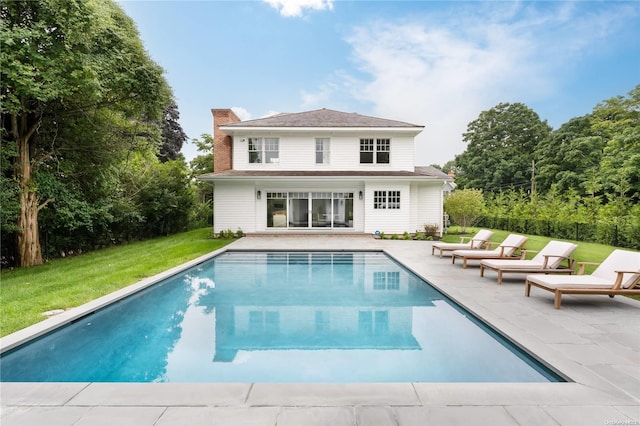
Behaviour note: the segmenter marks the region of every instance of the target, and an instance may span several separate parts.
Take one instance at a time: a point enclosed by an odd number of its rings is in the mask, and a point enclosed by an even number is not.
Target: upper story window
[[[248,150],[249,154],[249,163],[279,163],[279,138],[249,138]]]
[[[388,164],[390,161],[390,139],[376,139],[376,163],[381,164]]]
[[[360,141],[360,164],[389,164],[390,160],[390,139],[386,138],[380,138],[376,139],[370,138],[362,138]]]
[[[316,138],[315,147],[315,164],[328,164],[329,162],[330,142],[329,138]]]

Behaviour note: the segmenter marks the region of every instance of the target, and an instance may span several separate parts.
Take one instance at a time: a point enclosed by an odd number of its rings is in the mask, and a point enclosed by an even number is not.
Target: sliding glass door
[[[305,228],[309,227],[309,194],[305,192],[289,192],[289,227],[298,228]]]
[[[267,192],[267,228],[353,228],[353,193],[313,192]]]
[[[332,217],[331,192],[315,192],[311,194],[312,198],[312,227],[332,227]]]

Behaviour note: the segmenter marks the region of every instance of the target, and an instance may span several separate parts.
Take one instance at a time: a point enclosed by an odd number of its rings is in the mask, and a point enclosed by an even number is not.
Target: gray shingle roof
[[[391,120],[351,113],[342,112],[323,108],[318,110],[296,113],[283,113],[264,118],[244,121],[223,125],[222,128],[246,127],[374,127],[379,128],[383,127],[394,128],[423,128],[424,126],[417,125],[399,121]]]

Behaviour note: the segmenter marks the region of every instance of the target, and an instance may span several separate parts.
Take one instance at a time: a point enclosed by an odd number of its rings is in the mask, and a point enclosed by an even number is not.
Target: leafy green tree
[[[447,195],[444,201],[444,208],[446,212],[450,216],[454,223],[458,224],[461,228],[462,232],[466,232],[466,227],[472,225],[482,216],[484,208],[484,200],[482,190],[476,189],[461,189]]]
[[[179,113],[177,104],[173,102],[163,111],[162,130],[162,140],[158,154],[158,158],[162,161],[176,160],[182,157],[180,152],[187,139],[187,137],[180,124],[179,121],[180,114]]]
[[[539,118],[538,114],[522,103],[501,103],[487,111],[481,112],[478,118],[469,124],[462,138],[467,144],[466,151],[457,156],[455,160],[458,171],[456,181],[461,188],[481,188],[491,191],[509,187],[523,187],[530,185],[533,155],[536,146],[549,135],[551,127]]]
[[[53,200],[40,198],[36,177],[38,169],[55,166],[56,158],[60,153],[74,150],[56,138],[56,130],[67,125],[74,117],[90,115],[92,111],[108,109],[110,113],[130,123],[144,123],[158,118],[170,100],[170,90],[162,74],[162,69],[149,58],[140,40],[134,24],[116,3],[110,0],[47,0],[25,1],[18,0],[0,3],[0,55],[1,89],[0,94],[3,134],[16,148],[14,178],[18,187],[20,211],[17,219],[18,263],[23,266],[42,264],[42,254],[39,235],[39,212]],[[91,140],[87,134],[84,139]]]
[[[189,218],[189,214],[194,202],[189,171],[183,160],[175,160],[162,163],[152,163],[146,179],[148,184],[138,194],[137,201],[141,208],[141,212],[145,219],[144,230],[146,236],[150,237],[169,234],[187,230]]]
[[[640,201],[640,85],[638,85],[625,97],[619,96],[608,100],[596,106],[593,112],[592,130],[603,137],[605,143],[599,169],[600,181],[604,191],[608,194],[609,198],[627,197],[636,202]]]
[[[594,134],[591,124],[592,117],[589,115],[572,119],[553,132],[536,147],[536,189],[545,192],[555,185],[559,191],[564,191],[571,189],[576,189],[583,193],[585,182],[592,171],[598,168],[601,160],[604,141],[602,137]]]
[[[202,134],[199,140],[196,138],[191,141],[196,145],[198,152],[203,153],[194,158],[190,163],[192,174],[195,180],[196,202],[195,209],[196,209],[194,221],[213,225],[213,193],[211,185],[196,179],[199,175],[214,172],[213,137],[209,134]]]

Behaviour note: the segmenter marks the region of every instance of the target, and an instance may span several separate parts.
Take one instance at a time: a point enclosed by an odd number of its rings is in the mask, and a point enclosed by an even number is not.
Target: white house
[[[298,113],[282,114],[260,119],[242,121],[229,109],[213,109],[214,125],[214,172],[198,177],[214,185],[214,227],[216,231],[240,229],[246,233],[284,233],[321,231],[325,233],[412,233],[423,228],[425,224],[436,225],[442,230],[443,204],[443,188],[452,178],[432,167],[415,167],[414,139],[425,127],[403,122],[324,109]]]

